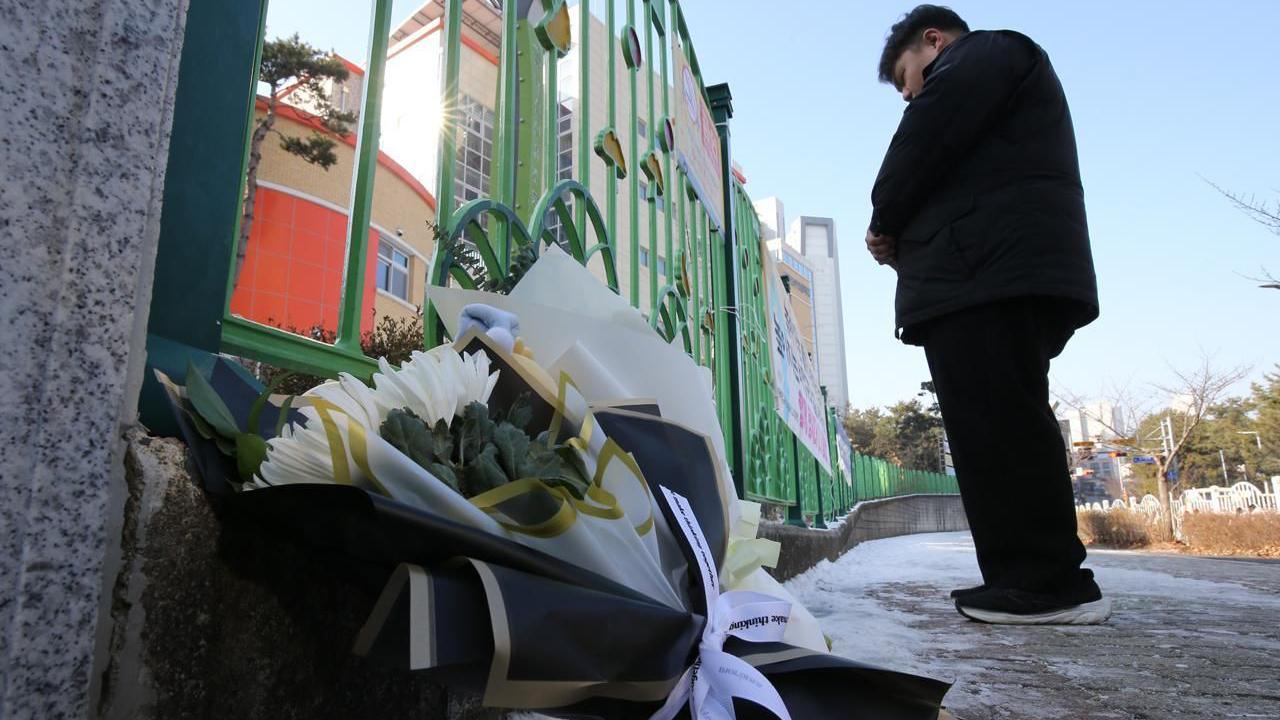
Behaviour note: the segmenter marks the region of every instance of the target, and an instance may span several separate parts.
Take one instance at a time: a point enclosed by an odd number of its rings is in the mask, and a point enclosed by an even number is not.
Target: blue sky
[[[1205,352],[1222,366],[1253,365],[1253,379],[1280,362],[1280,291],[1259,289],[1243,276],[1256,275],[1263,264],[1280,275],[1280,239],[1246,218],[1200,178],[1271,201],[1280,195],[1280,92],[1270,36],[1280,24],[1280,2],[1265,0],[1177,1],[1172,2],[963,0],[951,4],[974,28],[1012,28],[1028,34],[1047,50],[1066,88],[1075,121],[1102,306],[1102,318],[1079,333],[1051,370],[1056,383],[1078,394],[1089,395],[1111,385],[1169,381],[1169,366],[1189,367]],[[685,10],[707,83],[729,82],[734,95],[733,151],[754,197],[781,196],[790,219],[802,214],[835,217],[839,234],[851,402],[856,406],[882,405],[913,397],[928,373],[921,350],[902,345],[892,337],[893,272],[870,261],[861,242],[869,214],[869,189],[904,105],[892,89],[876,82],[876,65],[887,27],[915,3],[880,0],[811,0],[783,3],[766,0],[684,0]],[[367,44],[368,21],[355,22],[345,2],[305,3],[311,15],[307,36],[357,58]],[[275,0],[272,16],[291,14],[305,5],[298,0]],[[395,0],[395,21],[418,4],[415,0]]]

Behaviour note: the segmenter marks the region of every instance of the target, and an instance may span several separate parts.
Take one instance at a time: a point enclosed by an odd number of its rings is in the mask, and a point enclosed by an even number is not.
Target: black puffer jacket
[[[919,323],[969,306],[1021,296],[1061,297],[1071,323],[1078,328],[1098,317],[1098,300],[1072,121],[1061,84],[1045,52],[1026,36],[1010,31],[975,31],[955,40],[926,68],[924,88],[908,105],[888,150],[872,192],[874,211],[870,230],[897,237],[896,326],[904,342],[916,344],[912,329]]]

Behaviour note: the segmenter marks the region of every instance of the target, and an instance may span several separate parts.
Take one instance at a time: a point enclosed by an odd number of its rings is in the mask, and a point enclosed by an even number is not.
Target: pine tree
[[[1280,475],[1280,364],[1277,364],[1274,372],[1264,374],[1262,383],[1253,383],[1251,400],[1256,414],[1254,420],[1252,429],[1258,433],[1257,439],[1262,445],[1259,462],[1259,471],[1267,477]]]
[[[350,76],[346,66],[334,53],[322,51],[301,40],[298,34],[289,37],[266,41],[263,46],[258,80],[269,87],[265,114],[256,120],[250,143],[242,217],[238,241],[235,271],[237,281],[247,254],[248,241],[254,216],[258,171],[262,158],[262,145],[270,134],[278,135],[283,150],[327,171],[338,161],[334,149],[338,143],[332,137],[346,134],[357,118],[354,113],[345,112],[333,104],[325,87],[326,82],[341,83]],[[291,95],[313,115],[325,132],[316,131],[306,138],[286,134],[275,128],[282,91],[289,86]]]

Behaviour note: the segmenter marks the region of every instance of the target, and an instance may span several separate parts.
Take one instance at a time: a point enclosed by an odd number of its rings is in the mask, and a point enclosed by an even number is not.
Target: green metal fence
[[[944,476],[907,470],[858,454],[846,474],[837,460],[833,412],[827,412],[833,472],[826,472],[783,423],[774,408],[759,226],[748,193],[731,171],[731,97],[726,86],[705,86],[680,0],[537,1],[504,4],[494,102],[493,168],[490,195],[457,204],[454,191],[460,130],[454,109],[459,107],[466,13],[494,10],[478,0],[445,0],[422,7],[437,12],[442,51],[440,97],[443,117],[434,185],[439,236],[427,281],[473,288],[486,278],[471,275],[462,253],[478,257],[489,280],[505,278],[520,250],[558,244],[644,313],[656,331],[681,345],[713,374],[717,404],[738,491],[745,497],[784,506],[791,522],[823,525],[864,499],[914,492],[955,492],[954,482]],[[192,0],[177,101],[148,346],[152,366],[180,375],[187,362],[223,352],[330,377],[343,371],[367,378],[375,368],[359,345],[384,86],[393,0],[370,0],[370,31],[356,141],[337,341],[327,344],[232,314],[233,264],[267,6],[265,0]],[[699,170],[678,138],[675,113],[705,107],[721,152],[713,174]],[[560,162],[564,91],[577,92],[572,166]],[[424,311],[424,344],[439,343],[444,332],[432,307]],[[144,419],[164,426],[153,386],[143,392]],[[576,87],[561,86],[561,59],[576,52]],[[211,276],[222,282],[199,284],[195,294],[183,278]],[[593,120],[593,101],[606,108],[602,124]],[[592,44],[604,42],[602,63]],[[593,188],[603,188],[603,207]]]

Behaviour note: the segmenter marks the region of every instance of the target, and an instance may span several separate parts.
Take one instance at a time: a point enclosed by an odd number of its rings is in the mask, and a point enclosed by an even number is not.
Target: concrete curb
[[[781,542],[782,549],[778,565],[770,573],[780,581],[785,581],[811,568],[823,559],[834,560],[860,542],[909,534],[968,530],[968,524],[959,495],[918,494],[861,502],[828,529],[805,528],[776,523],[761,524],[759,536]]]
[[[148,437],[138,429],[128,432],[126,515],[121,534],[122,568],[111,593],[111,639],[103,672],[101,701],[89,717],[105,720],[268,718],[275,720],[344,720],[348,718],[398,717],[440,720],[451,718],[497,720],[499,711],[482,710],[466,696],[448,692],[419,674],[375,664],[351,654],[351,642],[376,599],[376,590],[351,582],[352,573],[340,572],[341,559],[323,557],[297,542],[249,522],[221,517],[186,469],[187,449],[177,440]]]

